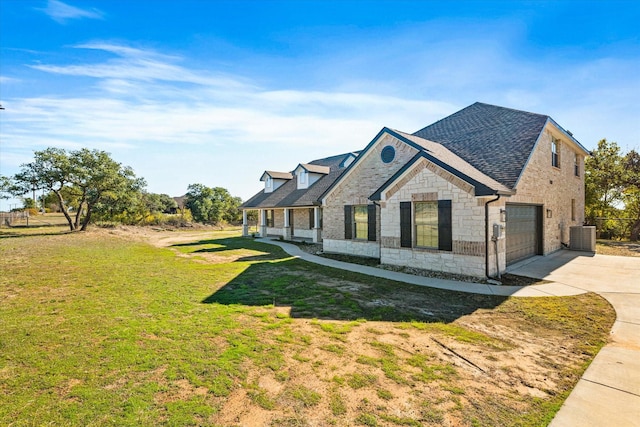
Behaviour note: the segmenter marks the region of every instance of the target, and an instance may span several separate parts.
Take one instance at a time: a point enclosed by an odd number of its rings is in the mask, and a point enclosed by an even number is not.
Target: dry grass
[[[626,256],[633,257],[640,257],[640,242],[621,241],[607,240],[597,240],[596,245],[596,253],[604,255]]]

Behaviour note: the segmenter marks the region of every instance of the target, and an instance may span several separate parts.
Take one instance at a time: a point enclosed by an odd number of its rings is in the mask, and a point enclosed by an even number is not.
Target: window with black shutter
[[[405,247],[412,248],[412,223],[411,206],[411,202],[400,202],[400,243],[401,247]]]
[[[345,205],[344,208],[344,238],[349,240],[352,239],[352,222],[353,218],[352,211],[352,206],[350,205]]]
[[[367,206],[368,221],[367,240],[370,241],[376,241],[376,205],[372,204]]]
[[[438,201],[415,202],[412,207],[412,202],[400,202],[400,243],[401,247],[416,247],[429,248],[447,251],[452,251],[452,204],[451,200],[440,200]]]
[[[438,200],[438,250],[452,251],[452,204],[451,200]]]

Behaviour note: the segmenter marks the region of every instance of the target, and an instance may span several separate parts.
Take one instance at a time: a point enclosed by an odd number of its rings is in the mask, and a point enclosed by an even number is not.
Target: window
[[[400,246],[409,248],[414,247],[431,248],[446,251],[452,251],[452,219],[451,212],[452,204],[451,200],[440,200],[431,202],[400,202]]]
[[[376,205],[372,204],[370,205],[344,205],[344,223],[345,231],[344,233],[345,239],[358,239],[372,241],[377,241],[377,224],[376,226],[377,210]],[[320,220],[321,228],[322,226],[322,215]]]
[[[579,164],[580,166],[580,159],[578,154],[576,152],[574,155],[574,175],[577,177],[581,176],[580,175]]]
[[[267,210],[266,213],[266,226],[269,227],[274,227],[274,210]]]
[[[551,146],[551,162],[552,166],[560,168],[559,159],[559,142],[556,138],[552,137]]]
[[[437,202],[419,202],[414,204],[415,244],[418,247],[438,248],[438,209]]]
[[[575,199],[571,199],[571,220],[574,221],[576,220],[576,203]]]
[[[298,177],[300,184],[306,184],[307,182],[307,175],[306,171],[302,170],[299,174]]]
[[[353,225],[354,235],[355,239],[368,239],[368,213],[366,205],[359,205],[353,207],[353,219],[354,227]]]

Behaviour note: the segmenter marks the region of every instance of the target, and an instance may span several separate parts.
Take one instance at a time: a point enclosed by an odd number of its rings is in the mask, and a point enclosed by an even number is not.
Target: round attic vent
[[[388,145],[383,148],[381,154],[381,160],[385,163],[389,163],[393,161],[395,157],[395,150],[393,146]]]

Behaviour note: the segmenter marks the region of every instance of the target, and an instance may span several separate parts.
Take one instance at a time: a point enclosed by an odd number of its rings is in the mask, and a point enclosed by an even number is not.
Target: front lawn
[[[547,424],[605,341],[615,316],[611,306],[594,294],[563,298],[518,299],[476,295],[423,288],[322,267],[293,259],[276,247],[226,232],[128,232],[97,230],[86,233],[0,238],[0,425],[110,425],[127,426],[184,425],[254,426],[359,425],[395,426],[400,425],[537,426]]]

